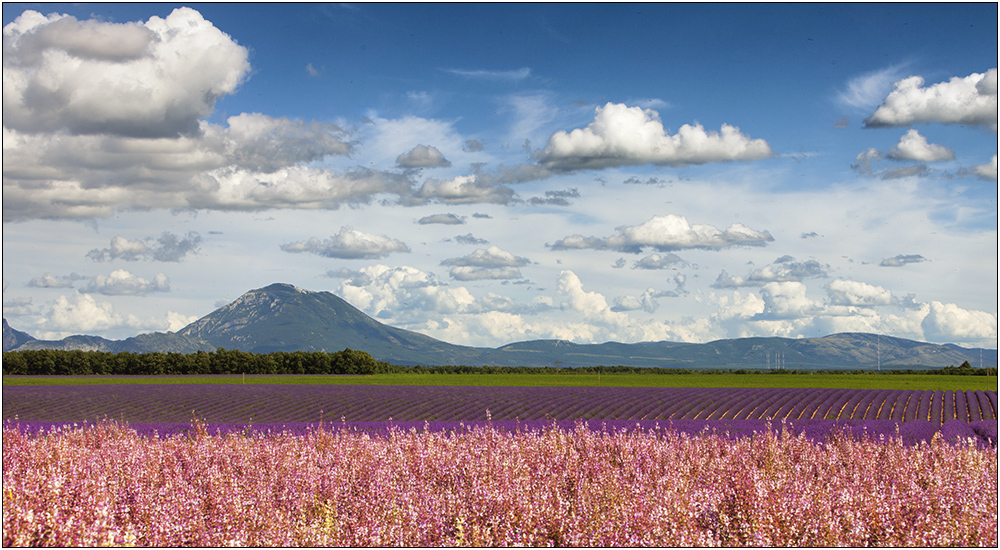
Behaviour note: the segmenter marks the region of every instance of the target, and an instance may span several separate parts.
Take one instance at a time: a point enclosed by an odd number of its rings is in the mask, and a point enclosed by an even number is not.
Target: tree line
[[[396,365],[376,360],[367,352],[349,349],[337,352],[312,351],[274,352],[264,354],[219,348],[214,352],[199,351],[187,354],[172,352],[134,353],[69,350],[28,350],[3,353],[3,375],[188,375],[255,374],[307,375],[320,374],[364,375],[388,373],[439,374],[642,374],[666,375],[699,374],[831,374],[854,375],[877,374],[935,374],[997,376],[997,367],[975,368],[966,362],[959,366],[923,370],[905,369],[888,369],[880,371],[835,369],[821,370],[781,369],[698,369],[619,366],[555,367],[445,365],[438,366]]]
[[[378,373],[380,365],[369,353],[349,348],[338,352],[276,352],[262,354],[219,348],[214,352],[199,351],[194,353],[158,352],[149,353],[49,350],[28,350],[3,353],[3,374],[8,375],[198,375],[221,374],[350,374],[357,375]]]

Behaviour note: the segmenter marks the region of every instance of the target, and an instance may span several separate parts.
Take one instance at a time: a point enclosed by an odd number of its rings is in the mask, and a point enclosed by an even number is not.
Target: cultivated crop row
[[[189,422],[193,417],[214,423],[264,423],[336,421],[356,422],[405,421],[485,421],[487,412],[498,421],[531,420],[855,420],[928,421],[939,425],[952,420],[967,422],[997,419],[997,391],[951,391],[757,388],[607,388],[505,387],[294,385],[185,385],[182,389],[171,385],[121,385],[117,386],[4,386],[3,391],[3,417],[31,421],[93,421],[107,418],[129,422],[152,423]]]

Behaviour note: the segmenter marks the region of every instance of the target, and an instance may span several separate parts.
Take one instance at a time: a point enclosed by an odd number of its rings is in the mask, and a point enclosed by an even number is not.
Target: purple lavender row
[[[488,410],[494,420],[682,420],[761,420],[783,418],[794,420],[921,420],[942,424],[953,419],[967,422],[996,419],[996,392],[755,388],[588,388],[532,387],[214,385],[134,385],[114,386],[3,386],[3,417],[34,421],[94,421],[104,419],[143,423],[188,423],[194,418],[213,423],[263,423],[337,421],[357,422],[406,421],[484,421]]]
[[[203,434],[213,436],[234,434],[255,435],[260,434],[300,436],[317,431],[346,431],[366,433],[373,436],[387,437],[395,430],[406,432],[450,432],[461,433],[488,427],[503,432],[538,432],[555,427],[564,431],[583,429],[612,434],[638,431],[657,434],[678,433],[693,436],[710,434],[735,440],[769,432],[779,436],[784,432],[792,436],[802,435],[816,443],[826,442],[836,434],[843,434],[858,440],[867,438],[888,441],[899,438],[905,446],[931,441],[938,433],[944,440],[954,443],[972,438],[981,448],[997,446],[997,423],[993,421],[965,422],[954,420],[938,425],[928,421],[858,420],[681,420],[670,420],[484,421],[411,421],[332,423],[271,423],[249,424],[227,423],[128,423],[141,436],[163,438]],[[94,427],[93,423],[31,422],[9,420],[4,422],[4,429],[14,428],[27,435],[37,435]]]

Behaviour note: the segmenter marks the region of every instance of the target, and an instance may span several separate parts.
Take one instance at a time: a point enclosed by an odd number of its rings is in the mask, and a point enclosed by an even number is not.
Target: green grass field
[[[863,373],[859,374],[666,374],[575,374],[381,374],[366,376],[310,375],[301,376],[281,375],[140,376],[3,376],[3,385],[89,385],[112,384],[274,384],[419,385],[462,386],[556,386],[573,387],[598,386],[631,387],[774,387],[799,388],[890,389],[937,390],[998,390],[998,376],[979,376]]]

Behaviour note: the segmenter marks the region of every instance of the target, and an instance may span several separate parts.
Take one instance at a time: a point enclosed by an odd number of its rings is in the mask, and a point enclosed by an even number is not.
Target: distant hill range
[[[379,360],[397,364],[533,366],[623,366],[681,368],[747,368],[828,369],[927,368],[957,365],[967,361],[974,366],[997,367],[997,350],[933,344],[868,333],[842,333],[819,338],[745,338],[721,340],[702,344],[667,342],[577,344],[560,340],[540,340],[514,343],[494,349],[456,345],[380,323],[332,293],[307,291],[288,284],[273,284],[250,292],[176,332],[144,334],[117,342],[94,336],[72,336],[56,341],[38,340],[3,323],[3,350],[59,349],[141,353],[213,351],[220,347],[258,353],[278,351],[338,351],[348,348],[366,351]]]

